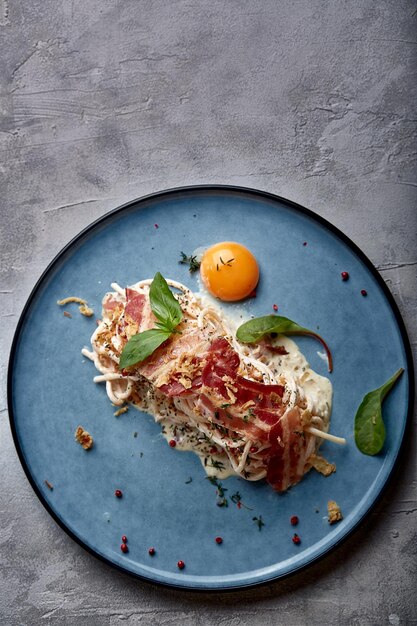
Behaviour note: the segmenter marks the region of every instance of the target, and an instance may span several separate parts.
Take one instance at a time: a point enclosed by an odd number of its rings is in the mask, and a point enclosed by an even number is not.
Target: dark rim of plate
[[[13,339],[9,359],[7,387],[9,419],[14,442],[19,458],[28,480],[40,501],[57,524],[76,542],[91,554],[115,569],[147,583],[178,590],[199,592],[230,592],[259,587],[292,576],[324,558],[330,551],[339,546],[357,530],[380,499],[382,494],[391,480],[406,439],[405,434],[410,427],[414,404],[414,369],[410,343],[402,316],[394,299],[385,282],[372,263],[356,244],[351,241],[344,233],[325,219],[303,206],[272,193],[239,186],[225,185],[194,185],[174,188],[146,195],[122,205],[97,219],[79,233],[57,254],[44,271],[31,292],[20,316]],[[65,254],[98,226],[110,220],[116,215],[136,205],[139,211],[147,202],[165,197],[198,193],[244,194],[280,203],[311,218],[337,236],[343,243],[347,245],[366,266],[376,280],[384,294],[394,314],[403,342],[407,363],[409,384],[408,411],[402,439],[388,477],[367,509],[351,528],[341,537],[319,554],[312,556],[310,560],[296,567],[290,572],[273,576],[265,580],[226,586],[207,587],[203,586],[183,585],[151,579],[131,571],[113,562],[90,547],[72,532],[50,506],[35,483],[19,443],[13,410],[13,380],[13,369],[20,333],[33,300],[45,279]]]

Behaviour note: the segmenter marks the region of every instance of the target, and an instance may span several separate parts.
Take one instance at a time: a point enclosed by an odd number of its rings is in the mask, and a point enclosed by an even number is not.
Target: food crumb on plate
[[[329,524],[334,524],[343,519],[343,516],[340,507],[335,501],[329,500],[328,503],[327,507],[328,513],[328,520]]]
[[[74,296],[70,296],[63,299],[57,301],[58,306],[63,306],[67,304],[74,303],[79,304],[79,310],[81,314],[87,317],[90,317],[94,315],[94,311],[88,305],[87,301],[81,298]],[[72,317],[71,314],[65,311],[64,314],[67,317]]]
[[[129,407],[127,406],[122,406],[124,407],[120,407],[117,411],[114,412],[114,416],[118,417],[119,416],[127,412]]]
[[[80,313],[85,316],[87,317],[91,317],[95,314],[94,313],[93,309],[92,309],[85,304],[86,305],[81,305],[79,308]]]
[[[92,448],[93,444],[94,443],[93,438],[82,426],[78,426],[75,433],[75,438],[81,445],[85,450],[88,450]]]
[[[312,454],[308,460],[308,464],[321,474],[325,476],[329,476],[331,474],[336,471],[336,465],[329,462],[324,458],[320,455]]]

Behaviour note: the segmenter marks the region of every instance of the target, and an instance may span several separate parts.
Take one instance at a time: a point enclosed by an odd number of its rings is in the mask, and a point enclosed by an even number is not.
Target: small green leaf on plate
[[[355,443],[360,451],[368,455],[377,455],[381,450],[385,441],[385,428],[382,416],[382,405],[383,401],[403,372],[403,368],[400,368],[391,378],[380,387],[366,394],[356,413],[354,428]]]

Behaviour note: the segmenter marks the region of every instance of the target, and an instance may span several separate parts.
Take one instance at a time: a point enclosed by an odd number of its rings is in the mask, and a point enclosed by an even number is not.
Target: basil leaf
[[[355,442],[359,450],[365,454],[370,455],[374,455],[380,452],[384,444],[385,438],[385,428],[382,416],[382,403],[385,398],[403,372],[403,368],[400,368],[389,380],[380,387],[366,394],[356,413],[354,429]]]
[[[143,360],[149,356],[165,341],[171,336],[171,331],[162,329],[150,329],[135,335],[127,342],[121,354],[119,364],[119,369],[127,368],[132,366]]]
[[[152,354],[161,344],[169,338],[182,319],[182,311],[178,302],[170,290],[166,281],[158,271],[151,283],[149,297],[152,311],[159,321],[155,323],[157,328],[150,329],[135,335],[127,342],[121,354],[119,364],[119,369],[128,368],[142,361]]]
[[[316,333],[299,325],[291,320],[285,317],[273,315],[269,315],[250,320],[242,325],[237,329],[236,336],[238,340],[244,343],[255,343],[261,339],[266,335],[273,333],[288,335],[305,335],[310,336],[318,340],[322,345],[326,352],[328,360],[328,368],[330,373],[333,369],[331,353],[327,345],[322,337]]]
[[[157,273],[152,282],[149,295],[151,308],[154,314],[157,318],[169,331],[173,332],[175,328],[180,322],[182,318],[182,312],[179,303],[172,293],[164,277],[158,272]]]

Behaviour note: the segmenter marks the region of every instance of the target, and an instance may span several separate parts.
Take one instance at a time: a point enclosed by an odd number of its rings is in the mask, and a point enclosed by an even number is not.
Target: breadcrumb
[[[328,513],[328,520],[329,524],[334,524],[343,519],[343,516],[340,508],[338,504],[334,501],[329,500],[328,503],[327,507]]]
[[[75,433],[75,438],[82,446],[85,450],[88,450],[92,448],[94,441],[93,443],[93,438],[82,426],[78,426]]]
[[[85,305],[88,302],[81,298],[73,296],[71,296],[57,301],[58,305],[62,306],[69,303],[77,303],[81,305]]]
[[[118,409],[118,410],[114,412],[114,416],[118,417],[119,416],[122,414],[126,413],[128,410],[128,406],[124,406]]]
[[[72,318],[71,312],[70,314],[68,311],[64,311],[63,315],[68,318]]]
[[[81,305],[79,308],[79,310],[83,316],[90,317],[94,315],[94,313],[93,309],[92,309],[86,305]]]
[[[57,301],[58,306],[62,306],[71,303],[75,303],[80,305],[79,308],[80,313],[85,316],[90,317],[94,315],[94,310],[87,306],[87,301],[81,298],[75,296],[71,296]],[[64,312],[64,316],[71,317],[71,314]]]
[[[45,485],[49,488],[48,489],[52,491],[53,490],[53,486],[49,481],[45,479],[44,481]]]
[[[308,460],[308,464],[319,472],[324,476],[328,476],[336,471],[336,465],[328,462],[326,459],[321,456],[312,453]]]

